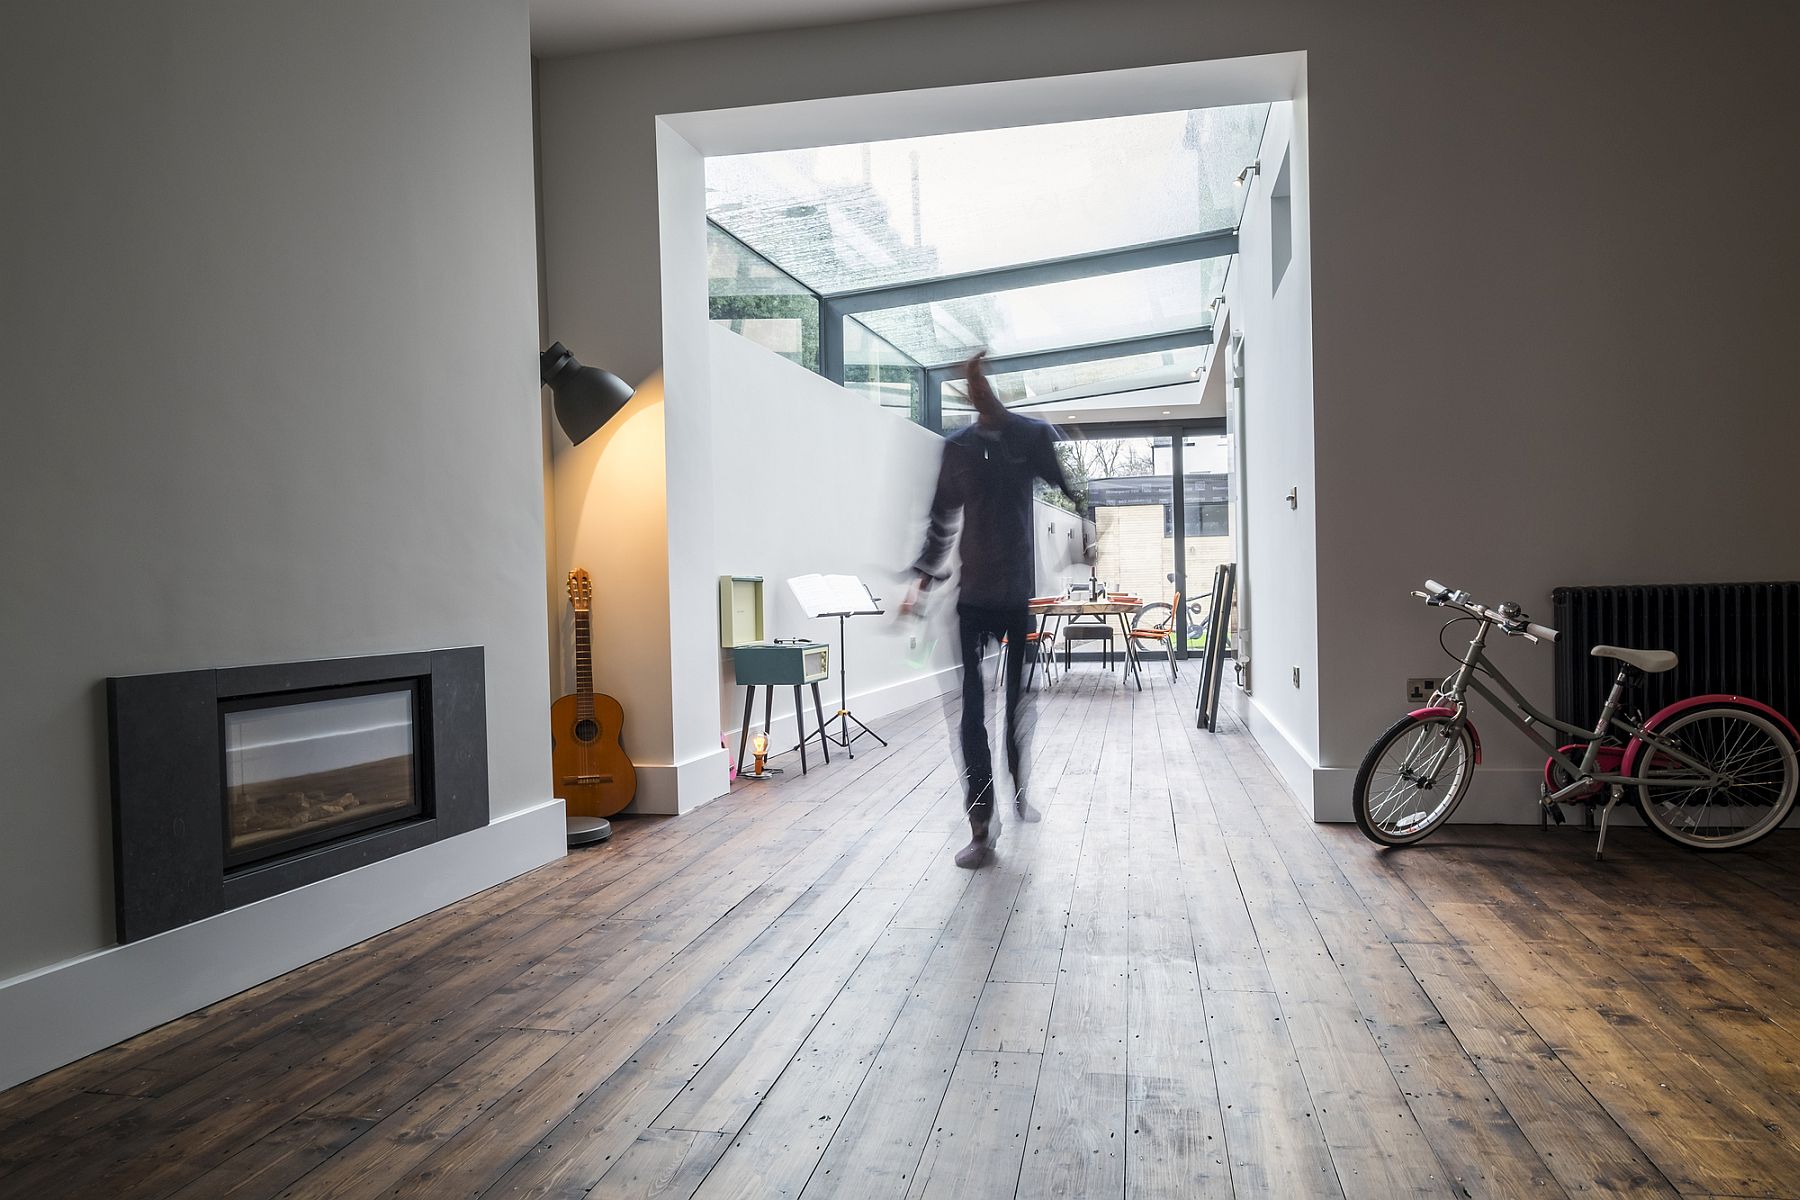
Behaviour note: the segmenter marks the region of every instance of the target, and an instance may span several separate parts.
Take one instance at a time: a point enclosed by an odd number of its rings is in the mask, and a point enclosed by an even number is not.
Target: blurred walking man
[[[988,638],[1005,638],[1005,732],[1008,769],[1013,783],[1015,813],[1026,823],[1039,819],[1025,795],[1025,740],[1020,727],[1020,700],[1028,638],[1034,627],[1028,604],[1035,584],[1032,520],[1034,481],[1040,478],[1075,500],[1055,450],[1057,436],[1049,424],[1008,411],[982,374],[983,351],[966,364],[969,393],[979,421],[946,437],[924,548],[913,566],[918,578],[901,611],[916,610],[925,591],[948,575],[947,559],[961,513],[958,615],[962,675],[960,737],[971,842],[955,856],[958,867],[975,868],[990,862],[1002,823],[995,804],[992,759],[986,726],[981,659]]]

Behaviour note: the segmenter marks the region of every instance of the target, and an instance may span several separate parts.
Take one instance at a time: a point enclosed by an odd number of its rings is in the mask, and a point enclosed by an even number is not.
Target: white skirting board
[[[1470,790],[1450,819],[1451,823],[1471,824],[1534,825],[1539,824],[1539,806],[1537,802],[1542,776],[1541,769],[1481,765],[1476,768],[1470,782]],[[1317,768],[1314,779],[1315,819],[1322,822],[1349,822],[1354,820],[1351,798],[1357,767]],[[1615,820],[1622,820],[1623,808],[1615,812]],[[1569,809],[1571,815],[1579,810]]]
[[[1264,751],[1294,796],[1303,814],[1313,820],[1330,819],[1321,817],[1316,813],[1315,778],[1319,768],[1306,753],[1292,741],[1281,725],[1268,716],[1252,697],[1235,687],[1227,687],[1221,698],[1222,703],[1230,703],[1234,712],[1243,720],[1254,739]]]
[[[729,778],[724,750],[716,749],[678,763],[634,763],[638,785],[633,803],[624,811],[635,814],[674,816],[689,812],[729,792]]]
[[[1316,822],[1330,823],[1354,821],[1351,797],[1357,766],[1327,767],[1316,765],[1252,699],[1232,689],[1225,694],[1258,743],[1268,755],[1298,801],[1303,812]],[[1469,792],[1451,818],[1451,823],[1535,825],[1540,821],[1537,800],[1542,773],[1539,769],[1487,764],[1476,768]],[[1614,820],[1621,824],[1639,824],[1636,814],[1623,807],[1615,810]],[[1570,819],[1579,820],[1577,809],[1569,809]]]
[[[564,806],[558,799],[492,820],[488,826],[139,941],[94,952],[0,982],[0,1089],[6,1088],[232,995],[563,856],[566,852]]]

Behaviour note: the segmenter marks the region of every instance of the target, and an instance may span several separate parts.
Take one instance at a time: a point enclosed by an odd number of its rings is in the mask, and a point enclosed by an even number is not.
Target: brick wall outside
[[[1111,591],[1133,594],[1148,602],[1169,601],[1173,586],[1166,577],[1174,571],[1174,539],[1164,535],[1164,511],[1161,505],[1099,507],[1094,511],[1099,540],[1096,573]],[[1187,577],[1191,586],[1209,592],[1216,565],[1233,560],[1232,538],[1226,536],[1186,538]]]

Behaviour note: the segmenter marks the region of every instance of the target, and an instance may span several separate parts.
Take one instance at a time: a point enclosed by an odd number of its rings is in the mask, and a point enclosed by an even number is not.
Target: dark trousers
[[[965,774],[967,814],[974,825],[986,824],[993,812],[993,765],[985,719],[985,689],[981,664],[987,640],[1005,637],[1005,728],[1007,764],[1016,788],[1023,789],[1024,736],[1020,701],[1029,635],[1036,628],[1028,608],[1022,604],[1015,609],[958,606],[962,669],[962,704],[960,738]]]

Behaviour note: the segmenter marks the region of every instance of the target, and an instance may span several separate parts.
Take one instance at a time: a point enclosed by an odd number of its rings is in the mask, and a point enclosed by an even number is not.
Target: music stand
[[[834,737],[829,731],[830,718],[822,723],[818,735],[821,739],[843,747],[849,758],[854,759],[853,742],[866,734],[885,747],[888,743],[849,710],[847,696],[846,620],[856,615],[882,615],[883,611],[865,584],[854,575],[821,575],[813,574],[788,579],[788,586],[804,612],[811,618],[836,618],[839,625],[839,652],[840,706],[834,716],[840,725],[840,733]],[[856,733],[851,731],[852,722],[856,727]]]

